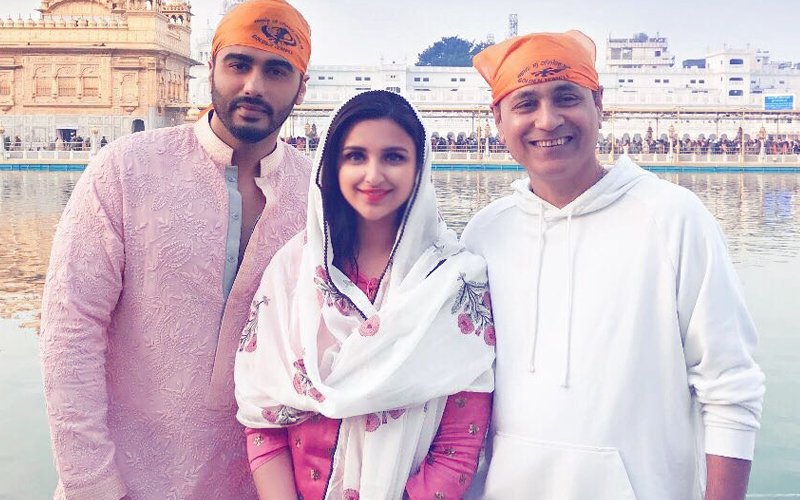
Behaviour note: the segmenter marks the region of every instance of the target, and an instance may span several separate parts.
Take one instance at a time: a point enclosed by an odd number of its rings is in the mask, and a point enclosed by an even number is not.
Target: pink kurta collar
[[[212,112],[202,117],[194,124],[194,130],[199,143],[217,166],[224,168],[232,165],[233,148],[226,143],[215,134],[210,125],[210,117]],[[285,142],[278,140],[276,149],[261,160],[261,173],[260,177],[264,177],[282,163],[285,155]],[[257,178],[256,182],[263,189]]]

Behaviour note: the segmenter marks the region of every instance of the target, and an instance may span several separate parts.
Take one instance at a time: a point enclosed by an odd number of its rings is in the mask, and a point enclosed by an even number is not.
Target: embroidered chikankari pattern
[[[478,336],[482,335],[486,344],[493,346],[496,340],[491,307],[491,296],[489,291],[488,282],[476,282],[465,280],[463,273],[460,278],[461,286],[451,309],[452,314],[457,315],[457,320],[460,331],[464,334],[474,334]]]
[[[131,498],[195,498],[244,499],[255,498],[246,458],[244,436],[234,416],[233,361],[260,276],[275,252],[304,227],[310,162],[293,148],[283,145],[283,161],[262,171],[268,201],[242,260],[238,275],[227,300],[223,295],[228,219],[231,213],[225,172],[233,153],[202,120],[198,124],[153,130],[130,135],[102,148],[79,179],[57,229],[43,297],[41,344],[44,388],[61,493],[71,498],[122,498],[126,489]]]

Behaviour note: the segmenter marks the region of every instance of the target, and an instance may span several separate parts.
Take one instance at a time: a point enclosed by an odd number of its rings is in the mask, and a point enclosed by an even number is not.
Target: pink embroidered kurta
[[[261,162],[261,177],[256,181],[266,195],[266,205],[242,259],[238,264],[241,209],[236,167],[231,165],[232,151],[211,130],[205,118],[195,124],[132,134],[102,149],[78,181],[56,232],[43,300],[41,344],[45,392],[55,458],[60,481],[56,496],[79,499],[118,499],[127,493],[132,499],[237,499],[256,498],[246,457],[243,429],[237,421],[232,378],[234,357],[252,298],[266,265],[276,251],[305,225],[310,161],[284,142]]]

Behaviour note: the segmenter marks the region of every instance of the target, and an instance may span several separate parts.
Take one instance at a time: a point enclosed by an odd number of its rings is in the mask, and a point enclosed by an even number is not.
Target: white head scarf
[[[335,266],[320,189],[325,144],[330,139],[328,130],[321,141],[310,186],[307,227],[276,254],[265,271],[242,336],[235,366],[236,399],[240,407],[236,417],[248,428],[286,427],[303,421],[316,413],[342,420],[326,499],[355,497],[374,499],[401,499],[408,478],[425,458],[440,422],[447,396],[463,391],[488,392],[493,390],[494,335],[485,262],[464,250],[439,216],[431,176],[430,142],[425,134],[424,161],[405,211],[375,304]],[[398,105],[413,107],[401,97],[382,91],[370,91],[352,98],[337,109],[333,120],[354,99],[394,99]]]

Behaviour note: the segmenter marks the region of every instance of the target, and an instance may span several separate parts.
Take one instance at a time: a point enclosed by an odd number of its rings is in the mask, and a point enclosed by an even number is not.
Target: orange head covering
[[[311,51],[309,25],[301,14],[285,0],[249,0],[235,7],[225,15],[218,26],[213,39],[211,56],[213,60],[220,49],[235,45],[251,47],[273,53],[283,57],[302,73],[306,73]]]
[[[510,93],[524,86],[557,80],[567,80],[593,90],[600,90],[598,74],[594,66],[596,54],[595,43],[580,31],[572,30],[565,33],[534,33],[511,38],[498,44],[487,47],[473,58],[473,65],[492,88],[493,106]]]

